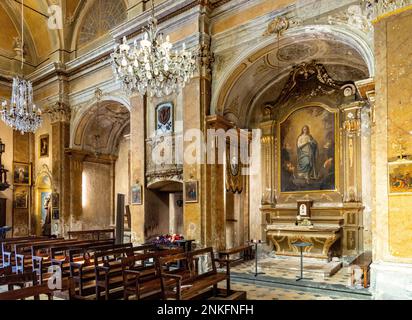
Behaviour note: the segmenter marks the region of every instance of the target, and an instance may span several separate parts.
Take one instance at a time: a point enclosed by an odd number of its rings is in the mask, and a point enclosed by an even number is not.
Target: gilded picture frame
[[[39,154],[41,158],[44,158],[49,157],[49,151],[50,147],[49,140],[49,135],[47,134],[43,135],[42,134],[39,138]]]
[[[13,184],[15,185],[26,186],[30,186],[32,181],[31,163],[15,162],[13,162]]]
[[[392,162],[388,163],[388,185],[389,195],[412,195],[412,160],[399,160]]]
[[[277,125],[277,134],[278,140],[276,148],[277,148],[277,172],[280,186],[279,189],[279,194],[293,194],[328,193],[333,193],[338,192],[340,185],[340,146],[339,127],[340,119],[338,110],[321,103],[309,103],[295,108],[291,110],[281,118]],[[326,185],[331,187],[320,188],[312,187],[304,189],[285,187],[285,183],[284,167],[285,163],[283,145],[284,141],[282,135],[282,126],[292,115],[309,108],[318,108],[322,109],[326,112],[328,112],[333,120],[333,132],[328,132],[329,137],[333,136],[334,150],[329,152],[334,155],[332,160],[329,160],[329,164],[334,170],[330,169],[329,176],[333,171],[333,183]],[[307,126],[311,127],[311,120],[307,118],[303,117],[303,122],[300,117],[300,122],[304,123],[309,123],[309,125],[305,124],[301,129],[303,134],[303,127]],[[292,163],[292,170],[296,171],[296,163]],[[299,137],[299,133],[297,133],[295,141]],[[297,143],[291,147],[297,148]],[[317,167],[321,167],[320,163],[317,163]]]

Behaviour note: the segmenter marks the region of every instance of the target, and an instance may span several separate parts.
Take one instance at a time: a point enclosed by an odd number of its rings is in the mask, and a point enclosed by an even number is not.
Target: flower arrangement
[[[170,235],[168,234],[166,235],[162,235],[156,238],[153,242],[154,244],[159,245],[173,245],[176,241],[183,240],[185,240],[184,239],[183,235],[177,234]]]

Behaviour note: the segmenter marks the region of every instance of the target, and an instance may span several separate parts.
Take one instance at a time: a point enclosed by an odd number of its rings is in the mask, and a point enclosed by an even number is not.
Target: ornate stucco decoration
[[[305,62],[294,67],[285,86],[280,95],[275,102],[267,103],[264,108],[264,113],[271,113],[270,109],[277,107],[288,102],[313,98],[319,96],[338,94],[343,98],[353,96],[356,92],[356,86],[351,82],[342,82],[333,80],[328,73],[324,65],[320,64],[315,61],[308,63]]]
[[[264,31],[264,36],[276,34],[279,38],[282,34],[282,33],[293,27],[299,26],[302,22],[300,20],[294,19],[290,19],[284,16],[280,16],[282,17],[277,17],[269,23],[265,32]]]
[[[48,107],[44,110],[44,113],[48,114],[50,117],[52,123],[59,122],[70,122],[71,118],[71,108],[66,104],[61,102],[57,102],[53,105]]]
[[[199,61],[203,76],[210,76],[212,72],[213,65],[215,61],[215,57],[213,52],[211,50],[210,43],[204,43],[200,45],[199,52]]]

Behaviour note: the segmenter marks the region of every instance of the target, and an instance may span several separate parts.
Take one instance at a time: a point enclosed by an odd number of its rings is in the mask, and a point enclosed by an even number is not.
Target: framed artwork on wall
[[[59,193],[53,193],[52,196],[52,208],[55,209],[59,209],[59,205],[61,203],[59,202],[60,198],[59,197]]]
[[[15,162],[13,164],[13,184],[16,185],[27,185],[27,186],[31,185],[31,164],[27,163]]]
[[[47,134],[45,135],[40,136],[39,145],[39,151],[40,157],[49,157],[49,135]]]
[[[292,112],[279,124],[278,128],[280,140],[279,145],[279,178],[281,185],[281,193],[336,191],[338,187],[339,169],[339,163],[338,132],[338,114],[325,106],[310,105],[298,108]]]
[[[167,103],[162,103],[157,106],[156,109],[156,133],[159,135],[170,133],[173,133],[174,127],[174,112],[173,103],[169,102],[165,102]]]
[[[131,191],[131,204],[134,205],[142,205],[142,185],[140,184],[136,184],[132,186]]]
[[[23,189],[15,192],[15,209],[28,209],[28,191]]]
[[[408,160],[400,160],[388,163],[389,171],[388,169],[389,179],[388,177],[389,183],[389,194],[396,195],[408,194],[408,195],[412,194],[412,161]]]
[[[188,203],[196,203],[199,201],[198,194],[198,181],[189,181],[185,182],[185,202]]]

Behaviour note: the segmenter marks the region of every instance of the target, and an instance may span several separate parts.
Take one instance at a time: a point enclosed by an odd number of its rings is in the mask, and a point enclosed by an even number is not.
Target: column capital
[[[50,119],[51,119],[51,123],[62,122],[70,122],[72,110],[71,110],[70,106],[63,102],[56,102],[56,103],[46,108],[44,111],[45,114],[49,115]]]

